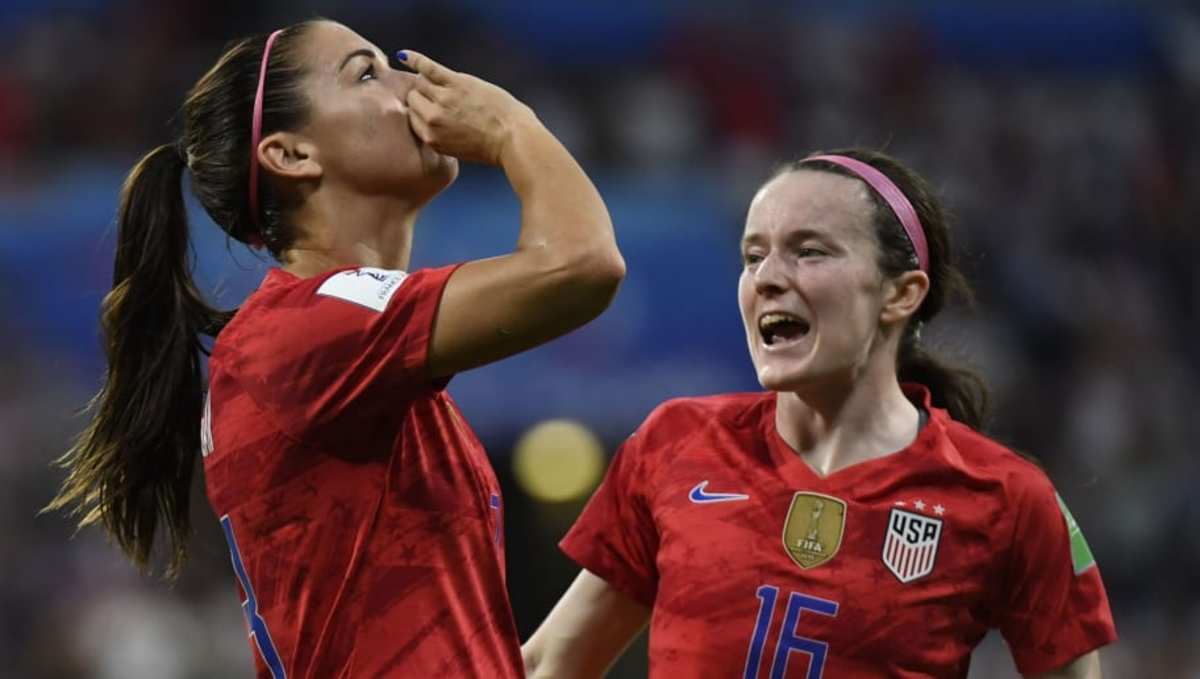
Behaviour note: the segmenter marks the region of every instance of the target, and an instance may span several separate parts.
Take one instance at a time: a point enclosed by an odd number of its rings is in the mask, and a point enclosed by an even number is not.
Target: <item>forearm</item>
[[[509,132],[510,136],[501,155],[501,166],[521,204],[522,216],[517,249],[553,259],[568,266],[593,266],[602,269],[624,271],[624,265],[617,247],[610,217],[598,191],[580,166],[560,142],[530,113],[529,117],[513,122]]]
[[[650,609],[608,585],[604,580],[585,570],[575,580],[547,618],[522,648],[527,677],[563,679],[599,679],[650,618]]]
[[[1061,668],[1046,673],[1029,676],[1028,679],[1102,679],[1101,665],[1098,651],[1091,651]]]
[[[611,662],[611,643],[593,644],[587,639],[565,638],[543,624],[522,647],[522,655],[525,665],[525,675],[527,679],[600,679]],[[620,649],[626,641],[614,645]]]

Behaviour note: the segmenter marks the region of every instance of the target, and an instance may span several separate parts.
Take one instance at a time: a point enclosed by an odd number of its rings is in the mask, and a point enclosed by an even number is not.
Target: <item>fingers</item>
[[[435,103],[415,89],[408,92],[406,99],[409,109],[409,122],[414,132],[422,142],[427,144],[433,141],[433,135],[430,122],[438,112],[438,107]]]
[[[447,88],[435,84],[423,75],[418,75],[414,81],[413,89],[421,93],[427,99],[433,102],[443,103],[447,94]]]
[[[421,53],[410,50],[402,50],[396,53],[398,59],[433,83],[441,85],[449,84],[451,79],[455,72]]]
[[[431,145],[432,139],[432,134],[427,124],[417,117],[413,116],[409,118],[410,128],[422,144]]]

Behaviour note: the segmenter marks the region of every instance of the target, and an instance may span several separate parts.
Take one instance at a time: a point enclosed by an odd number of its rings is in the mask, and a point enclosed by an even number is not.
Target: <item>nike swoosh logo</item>
[[[704,490],[708,483],[707,479],[695,486],[689,494],[689,499],[694,503],[701,504],[732,501],[748,500],[749,496],[745,494],[735,493],[709,493]]]

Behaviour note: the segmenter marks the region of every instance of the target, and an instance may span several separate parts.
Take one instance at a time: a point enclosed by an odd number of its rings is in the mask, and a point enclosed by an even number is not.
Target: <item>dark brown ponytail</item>
[[[216,335],[233,314],[210,308],[197,289],[190,274],[188,225],[181,184],[185,162],[177,145],[154,148],[134,167],[123,186],[117,220],[118,239],[112,289],[102,302],[101,325],[108,368],[103,387],[92,402],[93,418],[60,463],[71,471],[50,509],[70,507],[82,526],[100,523],[133,562],[144,569],[148,567],[157,532],[164,527],[170,543],[168,575],[174,575],[186,557],[186,539],[190,532],[189,497],[197,448],[203,393],[199,334]]]
[[[983,425],[988,406],[988,390],[982,377],[970,369],[954,364],[930,351],[921,343],[921,329],[949,303],[957,300],[969,304],[973,302],[973,291],[957,264],[950,233],[950,218],[927,181],[894,158],[881,152],[862,149],[842,149],[822,153],[847,156],[871,165],[889,178],[905,195],[913,205],[924,228],[929,250],[929,268],[930,288],[921,306],[906,327],[901,340],[897,361],[898,378],[903,382],[916,382],[929,387],[934,405],[946,409],[954,419],[978,430]],[[879,267],[885,276],[893,277],[918,267],[917,258],[910,242],[894,212],[874,191],[868,191],[875,205],[875,228],[880,247]],[[822,161],[803,161],[788,165],[782,171],[813,169],[858,178],[840,165]]]
[[[901,343],[898,361],[898,377],[901,382],[913,382],[922,384],[929,388],[934,406],[946,409],[952,418],[977,430],[981,428],[987,415],[989,395],[986,383],[980,375],[974,371],[950,362],[925,349],[907,333]]]
[[[183,171],[190,167],[191,187],[208,214],[230,236],[243,242],[261,241],[276,256],[293,238],[286,221],[287,194],[261,175],[262,203],[257,217],[250,212],[248,193],[252,111],[266,34],[234,42],[189,92],[181,110],[184,130],[180,143],[157,147],[138,162],[123,185],[117,219],[118,237],[112,290],[102,302],[101,325],[108,368],[102,388],[90,404],[91,421],[59,463],[70,473],[47,510],[66,509],[84,526],[100,524],[135,564],[148,571],[158,534],[165,533],[168,542],[166,575],[175,577],[186,558],[190,531],[189,495],[200,438],[200,424],[204,393],[201,356],[206,351],[201,335],[216,336],[234,314],[209,307],[194,284],[190,269],[190,239],[182,188]],[[309,115],[298,41],[312,21],[286,28],[271,52],[264,92],[263,132],[297,128]]]

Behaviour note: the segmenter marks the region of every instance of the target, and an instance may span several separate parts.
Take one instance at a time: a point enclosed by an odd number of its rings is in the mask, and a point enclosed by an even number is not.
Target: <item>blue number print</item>
[[[778,588],[767,585],[758,588],[756,595],[760,600],[760,605],[747,659],[744,671],[744,679],[757,679],[762,657],[762,653],[778,593]]]
[[[797,592],[792,592],[789,597],[788,606],[772,666],[770,675],[771,679],[783,679],[791,651],[806,653],[810,656],[809,670],[806,679],[821,679],[828,649],[827,643],[795,635],[795,627],[803,609],[829,616],[836,616],[838,609],[838,603],[802,594]]]
[[[789,596],[782,627],[773,658],[769,675],[770,679],[783,679],[792,652],[806,653],[810,659],[806,679],[821,679],[828,651],[828,643],[795,635],[795,628],[803,611],[810,611],[832,617],[837,615],[838,603],[792,591]],[[742,679],[757,679],[779,589],[769,585],[763,585],[755,592],[760,604]]]
[[[223,515],[220,520],[231,554],[231,560],[237,578],[246,596],[242,606],[244,615],[250,630],[250,636],[254,641],[273,679],[286,679],[286,673],[279,655],[271,638],[264,619],[259,615],[256,597],[243,563],[233,530],[232,521],[228,515]]]
[[[494,543],[500,544],[502,537],[502,527],[501,504],[501,500],[499,495],[495,493],[490,494],[489,506],[494,510],[496,527],[494,534]]]

